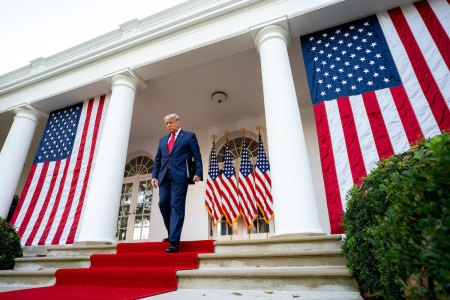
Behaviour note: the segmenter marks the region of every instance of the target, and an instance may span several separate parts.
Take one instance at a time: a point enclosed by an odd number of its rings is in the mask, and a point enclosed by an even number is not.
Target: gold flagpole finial
[[[215,144],[215,141],[217,137],[216,133],[215,135],[214,133],[211,137],[213,141],[213,144]]]
[[[258,135],[261,136],[261,131],[262,127],[263,126],[259,125],[257,127],[256,125],[257,132],[258,130]]]
[[[243,139],[245,140],[245,132],[248,130],[245,128],[241,128],[240,131],[241,131],[243,135]]]
[[[225,131],[226,141],[227,146],[228,144],[228,139],[229,131]]]

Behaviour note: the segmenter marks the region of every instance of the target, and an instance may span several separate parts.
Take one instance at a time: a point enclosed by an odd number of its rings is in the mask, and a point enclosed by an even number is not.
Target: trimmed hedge
[[[0,217],[0,270],[4,270],[13,269],[14,265],[14,259],[17,257],[22,257],[23,254],[22,249],[20,242],[20,238],[17,233],[14,227],[8,222],[3,218]]]
[[[347,206],[342,218],[346,236],[342,248],[346,258],[346,262],[347,266],[357,281],[363,297],[367,299],[378,299],[377,296],[382,287],[380,280],[380,273],[378,269],[379,263],[375,256],[374,235],[375,229],[379,222],[379,217],[385,215],[389,204],[387,200],[386,186],[389,182],[392,174],[398,172],[405,170],[406,166],[403,162],[404,157],[412,154],[408,152],[386,159],[377,163],[378,167],[372,170],[367,178],[363,178],[363,182],[360,186],[354,185],[347,195]]]
[[[378,163],[378,167],[370,173],[361,186],[354,186],[347,195],[348,202],[343,219],[347,237],[343,244],[343,251],[346,256],[347,266],[359,284],[362,296],[367,299],[399,299],[407,297],[409,299],[447,299],[450,291],[450,241],[449,237],[450,223],[449,173],[450,169],[450,137],[445,131],[442,136],[437,136],[427,141],[423,140],[407,152],[392,156]]]

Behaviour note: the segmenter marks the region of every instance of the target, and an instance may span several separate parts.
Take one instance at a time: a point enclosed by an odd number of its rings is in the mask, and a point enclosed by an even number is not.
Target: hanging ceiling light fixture
[[[213,101],[219,103],[219,104],[226,101],[227,99],[227,94],[225,92],[219,91],[217,91],[213,93],[212,96],[211,95]]]

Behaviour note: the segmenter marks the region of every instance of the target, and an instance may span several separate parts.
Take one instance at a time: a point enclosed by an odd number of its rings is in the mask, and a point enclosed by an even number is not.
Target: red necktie
[[[169,154],[170,154],[174,144],[175,138],[175,134],[172,134],[168,144],[168,150]]]

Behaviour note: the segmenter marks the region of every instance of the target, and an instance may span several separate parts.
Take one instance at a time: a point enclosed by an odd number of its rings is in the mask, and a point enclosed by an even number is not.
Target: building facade
[[[214,1],[192,0],[142,20],[134,20],[120,25],[118,29],[50,57],[37,59],[21,69],[0,76],[0,144],[2,148],[0,159],[0,214],[6,217],[13,196],[22,194],[50,112],[105,94],[108,107],[86,198],[75,242],[115,242],[160,241],[166,234],[158,206],[158,191],[150,188],[151,172],[159,138],[167,133],[163,121],[165,115],[172,113],[180,115],[183,129],[196,133],[202,154],[205,178],[207,173],[213,134],[217,135],[216,148],[221,167],[227,130],[236,169],[239,165],[242,137],[241,128],[247,128],[246,136],[253,165],[257,156],[252,145],[258,141],[257,126],[262,126],[263,140],[271,166],[275,218],[267,225],[260,215],[249,231],[241,218],[233,227],[221,222],[213,228],[204,204],[206,179],[188,189],[185,222],[181,240],[222,239],[246,239],[304,235],[329,234],[330,228],[314,113],[300,45],[300,36],[395,7],[414,2],[405,0],[357,1],[318,0],[314,1],[279,0]],[[219,90],[228,95],[225,101],[218,102],[211,96]]]

